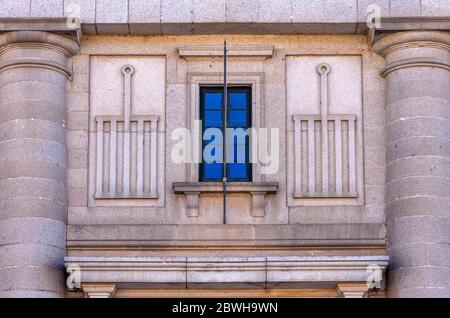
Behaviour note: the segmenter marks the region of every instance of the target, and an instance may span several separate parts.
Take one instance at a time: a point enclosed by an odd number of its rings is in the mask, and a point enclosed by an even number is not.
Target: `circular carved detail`
[[[122,75],[127,75],[131,76],[134,72],[134,67],[131,65],[127,64],[122,66],[121,71],[124,74]]]
[[[317,72],[320,74],[328,74],[331,70],[331,69],[330,65],[325,63],[322,63],[317,66]]]

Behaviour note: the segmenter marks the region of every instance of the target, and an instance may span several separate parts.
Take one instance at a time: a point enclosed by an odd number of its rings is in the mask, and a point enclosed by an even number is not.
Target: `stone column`
[[[63,261],[65,255],[67,206],[66,173],[66,138],[65,127],[66,105],[66,82],[71,73],[67,66],[67,59],[78,51],[78,44],[72,40],[63,36],[39,31],[17,31],[0,34],[0,256],[0,297],[50,297],[64,296],[65,292]]]
[[[379,39],[373,46],[374,51],[385,57],[386,65],[382,72],[386,87],[386,206],[388,251],[390,258],[387,280],[387,297],[450,297],[450,171],[450,33],[437,31],[408,31],[391,34]]]

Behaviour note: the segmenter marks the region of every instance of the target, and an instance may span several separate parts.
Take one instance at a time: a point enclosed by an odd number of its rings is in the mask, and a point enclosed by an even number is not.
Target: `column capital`
[[[66,51],[66,55],[70,57],[78,53],[79,49],[79,44],[74,40],[59,34],[49,32],[41,31],[11,31],[1,34],[0,35],[0,53],[3,48],[4,47],[12,44],[23,43],[35,44],[38,43],[57,46]]]
[[[79,50],[79,44],[74,40],[59,34],[42,31],[10,31],[0,35],[0,72],[16,68],[31,67],[48,69],[62,73],[68,78],[71,79],[71,72],[67,65],[67,59],[76,54]]]
[[[374,43],[372,47],[373,51],[383,56],[385,56],[391,52],[394,48],[428,46],[439,45],[444,49],[449,49],[450,43],[450,32],[440,31],[419,30],[417,31],[405,31],[392,33],[380,36]]]
[[[425,31],[410,31],[391,33],[380,37],[372,46],[373,51],[386,59],[386,67],[381,71],[381,75],[384,77],[393,71],[407,67],[428,66],[442,68],[450,70],[450,60],[447,55],[450,53],[450,32],[438,31]]]

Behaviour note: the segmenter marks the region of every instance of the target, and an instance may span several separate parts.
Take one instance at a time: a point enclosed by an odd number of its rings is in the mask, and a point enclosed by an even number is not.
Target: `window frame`
[[[227,124],[229,123],[230,109],[230,100],[229,95],[232,93],[237,93],[242,92],[246,93],[246,121],[247,127],[244,129],[252,128],[252,99],[253,89],[251,85],[231,85],[227,87],[228,96],[227,101]],[[222,99],[221,103],[223,106],[223,103],[224,88],[216,85],[201,85],[199,88],[199,119],[202,120],[202,137],[205,130],[205,125],[203,125],[205,113],[205,94],[209,92],[217,92],[222,94]],[[252,182],[253,178],[253,173],[252,164],[250,161],[250,137],[246,135],[246,172],[247,178],[230,178],[229,173],[230,171],[227,167],[227,182]],[[203,150],[205,146],[205,141],[201,137],[201,160],[199,167],[198,182],[215,182],[222,181],[222,178],[216,179],[209,178],[205,178],[203,166],[204,165],[203,154]],[[223,132],[223,107],[220,110],[222,117],[222,123],[221,127],[217,127]],[[223,177],[223,164],[221,170],[222,177]],[[227,127],[224,128],[237,128],[235,127]],[[231,163],[227,163],[228,166]]]

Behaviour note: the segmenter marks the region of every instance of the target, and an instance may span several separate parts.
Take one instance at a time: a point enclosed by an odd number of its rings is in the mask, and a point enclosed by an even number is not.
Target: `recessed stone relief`
[[[328,61],[317,58],[306,58],[296,66],[301,74],[298,82],[304,89],[297,90],[298,96],[293,97],[294,93],[290,93],[291,100],[298,100],[297,104],[291,103],[287,106],[292,108],[290,113],[293,121],[292,132],[293,160],[292,199],[325,199],[330,198],[357,199],[362,185],[358,179],[361,175],[359,162],[361,147],[361,122],[357,119],[361,109],[360,90],[360,68],[355,66],[358,61],[351,57],[346,62],[343,57],[336,58],[341,60],[340,64],[334,62],[332,56]]]
[[[356,167],[355,158],[355,115],[334,115],[328,114],[328,75],[331,71],[330,65],[323,63],[317,66],[317,71],[320,76],[320,115],[294,115],[293,119],[295,123],[294,147],[295,157],[295,197],[357,197],[355,174]]]
[[[91,169],[92,202],[96,204],[118,205],[131,204],[143,206],[156,202],[160,197],[158,190],[162,181],[160,174],[161,164],[161,117],[164,112],[164,99],[159,100],[158,96],[164,96],[164,68],[160,66],[159,58],[153,59],[96,57],[92,66],[94,77],[104,78],[105,83],[100,83],[95,87],[91,88],[91,124],[92,128],[90,149]],[[162,85],[157,84],[162,81]]]
[[[134,67],[128,64],[120,68],[124,78],[124,85],[123,116],[96,116],[97,130],[97,141],[96,198],[157,198],[157,185],[156,180],[157,136],[158,116],[152,116],[132,115],[131,94],[132,88],[131,79],[134,72]]]

